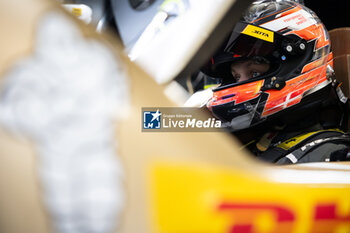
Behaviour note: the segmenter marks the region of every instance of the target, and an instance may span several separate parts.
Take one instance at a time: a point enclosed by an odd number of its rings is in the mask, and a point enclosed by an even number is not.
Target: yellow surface
[[[78,16],[78,17],[82,15],[82,10],[83,9],[79,8],[74,7],[73,9],[72,7],[72,13],[74,16]]]
[[[155,208],[153,212],[154,232],[199,232],[229,232],[233,233],[254,232],[339,232],[350,232],[350,185],[328,185],[281,183],[270,181],[266,179],[242,173],[222,167],[203,164],[164,163],[156,162],[150,168],[150,176],[152,199]]]
[[[252,25],[248,25],[243,31],[242,33],[251,36],[256,37],[256,38],[270,42],[273,42],[274,40],[274,32],[258,27]]]

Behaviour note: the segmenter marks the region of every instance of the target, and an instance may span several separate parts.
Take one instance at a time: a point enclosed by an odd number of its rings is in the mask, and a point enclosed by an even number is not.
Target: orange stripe
[[[265,108],[261,116],[267,116],[278,112],[284,109],[292,106],[300,102],[302,98],[304,93],[311,88],[322,82],[326,80],[324,65],[314,70],[296,77],[287,81],[286,80],[286,85],[281,91],[271,90],[265,91],[269,93],[269,97],[266,103]],[[290,95],[288,100],[287,97],[288,95]]]
[[[303,73],[307,72],[322,65],[326,63],[328,58],[328,54],[312,62],[307,64],[303,67],[302,72]]]
[[[252,23],[253,23],[260,20],[271,16],[279,13],[290,9],[290,8],[294,8],[293,5],[292,7],[282,10],[281,10],[277,12],[275,12],[260,18],[251,22]]]

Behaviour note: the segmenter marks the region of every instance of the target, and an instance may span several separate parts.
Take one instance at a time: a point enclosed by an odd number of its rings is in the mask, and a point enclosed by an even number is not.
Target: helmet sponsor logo
[[[301,30],[313,25],[317,24],[316,20],[311,14],[304,10],[300,10],[295,12],[294,12],[283,17],[279,18],[276,19],[263,24],[261,26],[270,30],[277,31],[287,28],[293,30]]]
[[[276,204],[252,203],[230,202],[221,203],[218,208],[220,212],[229,214],[232,218],[232,222],[228,227],[227,232],[232,233],[252,233],[265,232],[263,233],[272,232],[295,232],[297,227],[298,221],[296,210],[284,205]],[[350,212],[345,204],[329,202],[330,203],[318,203],[314,206],[310,206],[311,215],[309,220],[310,228],[305,232],[341,232],[337,229],[344,229],[348,230],[350,216]],[[343,211],[340,211],[342,208],[347,210]]]
[[[248,25],[243,31],[242,33],[256,38],[270,42],[273,42],[274,40],[274,32],[258,27],[252,25]]]

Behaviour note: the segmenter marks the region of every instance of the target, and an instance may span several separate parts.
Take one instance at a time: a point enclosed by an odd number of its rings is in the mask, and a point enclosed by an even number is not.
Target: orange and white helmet
[[[212,58],[210,67],[205,70],[209,75],[223,80],[221,86],[213,90],[213,97],[207,105],[215,116],[224,121],[234,131],[247,128],[256,125],[269,119],[273,119],[283,113],[295,113],[304,106],[311,110],[310,106],[316,106],[328,96],[331,84],[330,75],[333,71],[333,57],[330,47],[330,42],[327,31],[317,16],[308,8],[294,1],[255,1],[244,14],[241,21],[237,23],[230,36],[218,53]],[[251,59],[259,63],[269,63],[269,70],[262,74],[257,74],[245,81],[237,82],[232,76],[229,64],[239,59]]]

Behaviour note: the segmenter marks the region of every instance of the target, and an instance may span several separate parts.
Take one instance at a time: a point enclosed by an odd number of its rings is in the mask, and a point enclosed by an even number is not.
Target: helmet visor
[[[222,52],[214,56],[212,62],[212,73],[214,77],[223,79],[222,80],[221,86],[225,86],[229,84],[236,84],[253,80],[261,79],[275,70],[278,66],[281,43],[281,38],[282,36],[277,33],[251,24],[240,22],[235,27]]]
[[[238,23],[235,28],[223,52],[233,54],[236,56],[249,57],[254,57],[258,56],[265,57],[270,56],[274,51],[278,50],[279,47],[277,42],[279,41],[278,34],[272,31],[256,26],[244,23]]]

